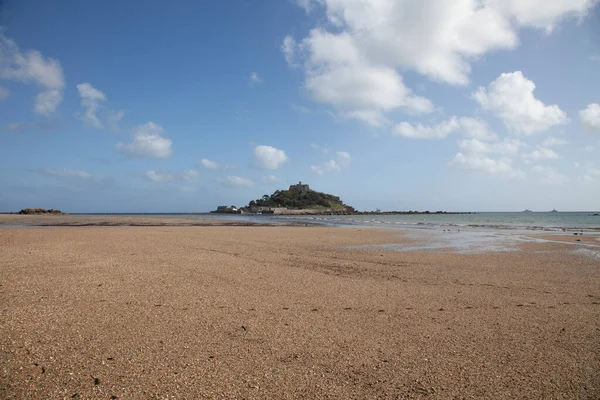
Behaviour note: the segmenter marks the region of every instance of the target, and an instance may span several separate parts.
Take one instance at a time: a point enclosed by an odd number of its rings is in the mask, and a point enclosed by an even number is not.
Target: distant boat
[[[528,210],[530,209],[526,209],[522,212],[527,213],[531,213],[534,211]]]
[[[549,212],[554,213],[556,213],[559,212],[555,209],[553,209]]]

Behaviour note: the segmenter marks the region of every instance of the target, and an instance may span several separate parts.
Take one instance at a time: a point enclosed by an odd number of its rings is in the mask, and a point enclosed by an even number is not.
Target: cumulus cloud
[[[463,117],[459,118],[454,116],[434,126],[420,124],[414,125],[406,122],[402,122],[397,125],[392,133],[394,135],[414,139],[442,139],[455,132],[460,130],[466,136],[483,140],[493,140],[497,139],[497,135],[490,130],[486,122],[482,120],[468,117]]]
[[[542,144],[542,146],[547,147],[564,146],[570,143],[566,140],[560,138],[552,137],[548,137]]]
[[[462,130],[466,136],[477,139],[482,140],[495,140],[499,137],[493,132],[492,132],[486,122],[480,119],[473,118],[469,117],[463,117],[458,119],[458,122]]]
[[[588,128],[594,130],[600,130],[600,104],[596,103],[592,103],[587,106],[584,110],[579,111],[579,115],[584,125]]]
[[[591,152],[591,151],[595,150],[595,147],[591,145],[587,145],[585,146],[584,146],[583,150],[587,152]]]
[[[98,129],[103,129],[106,127],[114,132],[119,130],[118,124],[124,116],[124,111],[120,110],[119,111],[107,109],[101,104],[107,100],[107,96],[101,91],[95,88],[89,83],[81,83],[76,86],[81,100],[81,106],[83,110],[82,114],[77,114],[86,125]],[[102,111],[101,115],[98,114]]]
[[[199,171],[194,170],[190,169],[183,172],[179,173],[168,171],[160,171],[150,170],[144,173],[144,177],[154,182],[161,183],[181,181],[192,181],[197,180],[200,176]]]
[[[280,168],[283,164],[289,160],[287,156],[284,151],[271,146],[260,145],[255,147],[254,152],[254,163],[255,167],[260,169],[267,170],[275,170]]]
[[[90,83],[82,83],[77,85],[78,92],[81,98],[81,105],[85,111],[81,119],[87,124],[95,128],[100,129],[104,127],[98,118],[96,113],[100,103],[106,100],[105,94],[92,86]]]
[[[539,165],[535,165],[532,170],[540,175],[543,182],[556,185],[561,185],[567,183],[568,179],[566,175],[560,173],[553,167],[543,166]]]
[[[308,14],[318,5],[317,0],[296,0],[297,5],[305,10],[306,13]]]
[[[228,176],[218,180],[221,184],[223,186],[231,188],[252,187],[256,184],[250,179],[242,177],[236,176]]]
[[[525,177],[525,173],[519,169],[513,166],[513,158],[519,154],[521,148],[526,147],[525,143],[517,139],[505,139],[501,141],[490,142],[484,141],[474,138],[464,139],[458,141],[459,152],[448,162],[449,166],[465,171],[486,173],[510,179],[520,179]]]
[[[169,158],[172,154],[172,141],[160,135],[165,131],[162,127],[152,122],[148,122],[147,124],[141,125],[134,129],[133,141],[130,143],[119,142],[116,146],[117,150],[130,157],[155,158]]]
[[[412,70],[430,79],[451,84],[465,85],[469,82],[470,62],[476,58],[492,51],[514,49],[519,43],[518,34],[520,28],[532,28],[551,32],[559,22],[569,17],[580,18],[586,16],[595,4],[597,0],[565,0],[549,2],[545,0],[499,0],[495,1],[463,0],[456,1],[432,0],[425,7],[422,0],[321,0],[317,1],[301,1],[299,5],[309,12],[318,7],[324,11],[328,24],[319,23],[304,39],[298,41],[287,35],[281,47],[287,63],[304,66],[305,86],[311,96],[317,101],[331,106],[344,117],[356,118],[374,126],[386,126],[386,113],[392,110],[404,109],[416,112],[431,112],[432,103],[405,87],[399,70]]]
[[[393,135],[414,139],[441,139],[446,137],[460,128],[460,127],[457,117],[451,117],[453,118],[433,126],[428,126],[420,124],[413,125],[406,122],[402,122],[396,126]]]
[[[551,160],[559,158],[558,154],[551,149],[542,147],[541,147],[529,153],[525,154],[524,153],[522,157],[527,161],[532,162],[542,160]]]
[[[10,91],[6,88],[2,86],[0,86],[0,101],[3,100],[7,100],[10,95]]]
[[[22,82],[28,84],[35,84],[40,88],[40,92],[35,99],[35,112],[44,115],[49,115],[54,112],[62,100],[62,92],[65,85],[63,72],[59,62],[52,58],[46,58],[38,50],[30,50],[23,53],[14,42],[0,33],[0,79]]]
[[[234,165],[226,164],[220,164],[215,161],[213,161],[205,158],[201,160],[201,165],[205,168],[211,170],[216,170],[225,171],[230,170],[235,168],[235,166]]]
[[[503,73],[495,80],[489,84],[487,88],[479,87],[473,96],[483,109],[489,111],[503,120],[507,127],[517,133],[528,135],[545,131],[555,126],[566,124],[568,119],[565,113],[556,105],[548,106],[534,96],[535,83],[524,76],[520,70],[512,73]]]
[[[501,156],[512,157],[517,156],[519,153],[521,148],[526,147],[525,143],[517,139],[505,139],[502,141],[490,143],[481,141],[477,139],[464,139],[459,141],[458,142],[458,147],[463,153],[474,154],[496,154]]]
[[[284,39],[281,48],[281,50],[284,55],[286,62],[291,66],[295,65],[296,42],[291,36],[287,35]]]
[[[42,170],[37,171],[46,176],[64,178],[70,178],[89,179],[93,178],[91,174],[85,171],[78,170],[62,169],[42,169]]]
[[[507,160],[493,159],[487,156],[478,153],[470,154],[464,154],[459,151],[449,163],[450,166],[466,171],[477,172],[481,172],[498,175],[507,178],[524,178],[525,174],[520,170],[513,167]]]
[[[351,156],[348,152],[342,151],[336,151],[336,159],[332,159],[325,162],[321,165],[317,166],[314,165],[310,168],[312,172],[316,173],[318,175],[323,175],[329,172],[339,172],[348,167],[349,167],[351,160]]]
[[[54,112],[62,100],[62,91],[58,90],[46,90],[36,95],[35,102],[35,112],[39,114],[48,116]]]

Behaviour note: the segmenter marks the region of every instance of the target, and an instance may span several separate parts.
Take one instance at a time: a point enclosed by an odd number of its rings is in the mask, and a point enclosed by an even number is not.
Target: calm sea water
[[[176,216],[180,218],[198,219],[241,220],[250,222],[269,223],[274,224],[292,222],[300,222],[339,226],[362,226],[400,228],[405,227],[410,228],[485,229],[511,229],[556,231],[573,230],[600,231],[600,216],[596,216],[600,211],[592,212],[529,212],[486,212],[474,214],[440,214],[418,215],[359,215],[337,216],[322,215],[316,216],[283,216],[261,215],[217,214],[126,214],[130,215],[151,215]]]
[[[374,226],[436,228],[445,227],[449,229],[455,228],[517,229],[536,230],[577,230],[600,231],[600,216],[593,216],[599,212],[533,212],[529,213],[519,212],[489,212],[473,214],[440,214],[418,215],[367,215],[345,216],[307,216],[300,219],[331,224]],[[294,217],[289,219],[297,220],[301,218]],[[289,218],[284,215],[277,218]]]

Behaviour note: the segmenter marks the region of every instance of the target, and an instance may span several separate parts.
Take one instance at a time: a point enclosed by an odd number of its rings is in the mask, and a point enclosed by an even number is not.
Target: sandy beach
[[[148,227],[60,227],[0,228],[0,397],[8,399],[34,398],[63,399],[380,399],[600,399],[600,260],[573,252],[573,237],[564,235],[564,243],[525,243],[520,251],[460,254],[449,251],[396,251],[364,245],[389,243],[415,245],[400,232],[353,228],[230,226],[156,226]],[[16,225],[14,216],[1,216],[2,225]]]

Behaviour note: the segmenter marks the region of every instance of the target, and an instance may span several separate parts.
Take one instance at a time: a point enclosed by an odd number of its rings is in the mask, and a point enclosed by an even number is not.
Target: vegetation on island
[[[19,211],[18,214],[25,215],[65,215],[68,213],[53,209],[33,208],[27,208]]]
[[[354,211],[353,207],[344,204],[339,197],[330,194],[309,190],[304,191],[292,190],[277,190],[271,195],[265,195],[261,198],[251,201],[245,209],[252,209],[257,207],[268,208],[310,209],[320,209],[343,210]]]

